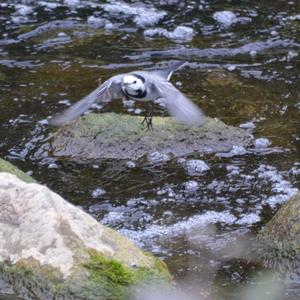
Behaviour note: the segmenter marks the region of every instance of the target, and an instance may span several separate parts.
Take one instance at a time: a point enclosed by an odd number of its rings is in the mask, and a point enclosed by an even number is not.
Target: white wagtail
[[[60,114],[51,118],[48,123],[53,126],[60,126],[70,122],[81,115],[95,103],[107,103],[114,99],[124,98],[139,101],[153,101],[162,98],[162,102],[171,116],[177,121],[189,125],[199,125],[204,124],[205,116],[200,108],[196,105],[169,82],[170,78],[175,71],[182,67],[185,62],[175,63],[165,70],[149,71],[136,71],[124,74],[117,75],[110,78],[89,94]],[[145,120],[148,128],[152,128],[152,114],[145,117],[143,124]]]

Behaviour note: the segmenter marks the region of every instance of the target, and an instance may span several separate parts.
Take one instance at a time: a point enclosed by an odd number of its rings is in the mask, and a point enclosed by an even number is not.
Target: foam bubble
[[[269,139],[265,138],[259,138],[255,140],[254,143],[255,147],[258,148],[266,148],[271,145],[271,143]]]
[[[151,162],[164,162],[170,160],[170,158],[167,154],[163,154],[157,151],[153,152],[148,155],[148,160]]]
[[[106,192],[104,189],[100,188],[96,188],[92,193],[92,197],[95,198],[97,198],[105,194]]]
[[[241,225],[251,225],[255,223],[260,222],[261,218],[256,214],[254,213],[250,213],[248,214],[243,215],[239,218],[240,219],[236,221],[236,224]]]
[[[231,225],[236,221],[236,217],[227,211],[219,212],[209,211],[203,214],[194,216],[186,220],[178,222],[174,224],[168,226],[155,224],[150,226],[144,230],[140,231],[136,231],[132,230],[122,229],[120,232],[127,236],[138,244],[142,244],[142,241],[147,241],[149,242],[154,239],[167,239],[171,237],[177,237],[192,231],[203,227],[209,224],[221,223],[225,223]]]
[[[195,35],[194,31],[191,27],[183,26],[177,26],[173,31],[169,31],[163,28],[158,28],[148,29],[144,31],[144,36],[149,37],[166,37],[170,39],[181,41],[188,41],[192,40],[194,35]]]
[[[141,7],[125,4],[127,3],[117,2],[112,2],[114,3],[107,4],[103,4],[102,7],[105,11],[113,15],[121,15],[125,17],[126,18],[133,17],[133,21],[140,27],[144,27],[156,24],[157,22],[163,18],[166,14],[166,12],[162,11],[157,11],[156,9],[147,7]]]
[[[188,174],[192,176],[193,175],[197,175],[201,174],[206,171],[210,169],[210,167],[202,160],[188,160],[186,164]]]
[[[222,26],[226,28],[231,26],[235,23],[236,23],[238,19],[236,15],[231,11],[218,11],[213,14],[213,18]]]

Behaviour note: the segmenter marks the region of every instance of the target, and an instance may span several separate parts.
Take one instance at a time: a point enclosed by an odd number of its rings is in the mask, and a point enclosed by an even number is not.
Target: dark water
[[[166,262],[175,278],[188,290],[197,291],[200,299],[210,297],[219,299],[242,298],[241,286],[255,287],[256,278],[262,271],[258,263],[251,259],[251,251],[256,233],[300,186],[300,34],[300,16],[300,5],[298,1],[178,1],[174,0],[110,2],[92,1],[28,1],[0,1],[0,122],[0,155],[18,166],[74,204],[78,205],[101,222],[122,232],[144,249],[152,252]],[[125,161],[102,161],[78,162],[48,156],[46,140],[51,131],[45,122],[46,118],[64,109],[66,105],[79,99],[97,86],[99,78],[103,81],[112,75],[140,68],[152,69],[178,59],[187,61],[188,65],[171,79],[203,109],[208,116],[219,118],[228,124],[237,126],[250,122],[255,138],[266,138],[257,141],[258,147],[251,149],[236,148],[232,155],[196,155],[153,164],[144,160],[138,161],[135,168],[128,168]],[[137,105],[133,108],[124,107],[121,101],[116,101],[101,110],[136,114],[144,111],[145,107]],[[203,159],[210,169],[200,174],[191,174],[186,168],[184,160]],[[283,292],[285,299],[300,299],[299,284],[285,285]],[[229,9],[224,20],[224,14],[213,14]]]

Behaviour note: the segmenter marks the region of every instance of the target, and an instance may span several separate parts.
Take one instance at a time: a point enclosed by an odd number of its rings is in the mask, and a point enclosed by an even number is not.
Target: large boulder
[[[300,272],[300,198],[300,192],[299,192],[282,206],[272,219],[267,224],[258,236],[258,255],[266,267],[271,268],[284,273],[289,273],[293,276],[297,275],[298,279]]]
[[[52,142],[52,151],[55,156],[65,156],[80,159],[96,159],[100,158],[115,159],[137,159],[143,156],[157,151],[163,154],[170,154],[176,156],[180,156],[196,152],[201,153],[205,153],[226,152],[231,150],[233,146],[250,144],[251,136],[246,130],[226,125],[219,120],[208,118],[203,126],[197,127],[190,127],[176,123],[169,117],[153,117],[153,130],[147,130],[141,124],[143,117],[111,113],[104,113],[102,114],[90,114],[81,118],[69,125],[63,127],[55,133]]]
[[[130,241],[113,230],[101,225],[97,221],[80,209],[70,204],[46,187],[35,183],[27,183],[21,180],[14,175],[0,171],[0,279],[8,282],[19,295],[31,299],[98,299],[124,299],[129,296],[132,287],[146,280],[169,280],[170,276],[165,265],[157,259],[139,249]]]

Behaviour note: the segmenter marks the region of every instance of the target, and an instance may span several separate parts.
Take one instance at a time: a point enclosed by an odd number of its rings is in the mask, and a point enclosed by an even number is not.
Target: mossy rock
[[[171,281],[171,277],[165,264],[153,256],[144,252],[136,246],[128,239],[117,232],[99,223],[79,208],[72,205],[44,186],[34,183],[26,183],[12,174],[0,172],[0,202],[1,206],[0,215],[1,224],[0,229],[0,279],[8,283],[13,289],[17,295],[27,299],[44,299],[111,300],[129,300],[134,290],[144,284],[155,283],[165,284]]]
[[[59,300],[66,299],[89,300],[131,300],[137,289],[145,285],[163,286],[171,282],[171,277],[165,264],[151,255],[151,259],[153,262],[153,267],[139,267],[133,268],[129,267],[117,260],[104,257],[101,253],[91,250],[86,253],[87,257],[81,264],[66,281],[54,267],[42,266],[32,258],[20,260],[16,265],[5,263],[0,264],[0,278],[11,285],[18,295],[25,298],[52,299]]]
[[[227,125],[216,119],[207,118],[204,125],[197,127],[191,127],[176,123],[169,117],[153,117],[153,130],[148,130],[141,124],[144,117],[111,113],[100,113],[98,114],[90,114],[80,118],[76,121],[58,130],[54,135],[52,141],[52,151],[55,156],[62,156],[79,159],[97,159],[101,158],[112,159],[138,159],[153,152],[157,151],[163,154],[170,154],[176,157],[194,153],[207,153],[226,152],[231,150],[234,145],[248,145],[251,141],[251,135],[245,130]]]
[[[0,172],[5,172],[10,173],[15,175],[22,180],[29,183],[31,182],[35,182],[34,179],[27,174],[22,171],[12,164],[10,162],[6,161],[5,160],[0,158]]]
[[[299,215],[300,207],[300,194],[299,192],[282,206],[272,219],[267,224],[258,236],[258,256],[262,261],[266,267],[271,268],[284,273],[297,274],[298,278],[300,273],[300,213]]]

